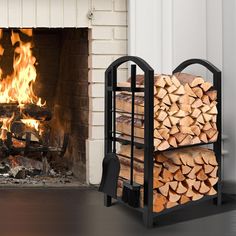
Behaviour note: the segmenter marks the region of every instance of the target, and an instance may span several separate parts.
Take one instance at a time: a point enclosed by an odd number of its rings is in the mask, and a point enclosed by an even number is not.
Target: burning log
[[[0,117],[10,117],[8,118],[12,117],[13,113],[17,114],[19,111],[18,104],[16,103],[1,103],[0,106]]]
[[[49,108],[45,107],[41,107],[34,104],[25,104],[23,108],[19,108],[18,104],[16,103],[1,103],[0,106],[0,117],[12,117],[14,113],[15,115],[15,120],[18,120],[26,117],[34,119],[43,121],[47,121],[51,120],[52,116],[52,114]]]
[[[49,108],[45,107],[41,107],[34,104],[26,104],[22,109],[22,113],[26,116],[34,119],[43,121],[47,121],[51,120],[52,116],[52,114]]]

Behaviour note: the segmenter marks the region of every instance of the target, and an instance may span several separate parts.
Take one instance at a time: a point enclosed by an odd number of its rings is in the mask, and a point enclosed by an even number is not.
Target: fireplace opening
[[[88,137],[88,109],[89,105],[88,94],[88,28],[59,28],[55,29],[37,28],[35,29],[1,29],[0,34],[0,148],[0,184],[26,184],[45,185],[83,183],[86,175],[85,170],[86,163],[85,142]]]

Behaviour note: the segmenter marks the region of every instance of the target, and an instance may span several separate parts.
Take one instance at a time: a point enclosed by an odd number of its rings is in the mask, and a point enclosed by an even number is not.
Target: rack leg
[[[222,193],[218,193],[217,198],[217,206],[223,205],[222,204]]]
[[[214,200],[214,204],[218,206],[222,205],[222,186],[221,181],[217,183],[217,196]]]
[[[213,200],[215,205],[220,206],[222,205],[222,194],[220,193],[218,193],[216,198]]]
[[[104,206],[109,207],[112,205],[112,200],[111,196],[110,196],[106,194],[104,194]]]
[[[151,214],[148,210],[144,210],[143,215],[143,223],[145,227],[149,228],[153,227],[153,219],[152,212]]]

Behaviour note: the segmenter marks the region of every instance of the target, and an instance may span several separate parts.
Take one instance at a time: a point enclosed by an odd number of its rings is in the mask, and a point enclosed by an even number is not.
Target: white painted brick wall
[[[98,184],[101,178],[102,166],[101,164],[104,156],[104,141],[102,140],[93,140],[89,139],[86,142],[87,161],[86,159],[87,166],[86,173],[87,178],[88,179],[90,184]]]
[[[111,27],[106,27],[100,26],[96,27],[97,26],[93,27],[92,32],[92,39],[97,39],[97,40],[101,39],[108,40],[112,40],[113,38],[113,28]]]
[[[127,28],[123,27],[117,27],[115,28],[114,29],[114,39],[119,39],[117,40],[122,39],[126,40],[127,38]]]
[[[104,112],[90,111],[89,112],[89,125],[98,126],[103,126],[104,124]]]
[[[90,99],[91,98],[100,98],[104,97],[104,84],[96,83],[93,83],[89,84],[89,88],[88,90]]]
[[[89,109],[92,111],[102,111],[103,113],[104,109],[104,98],[91,98],[89,101]]]
[[[99,125],[97,126],[93,125],[92,127],[90,124],[89,129],[89,140],[103,140],[104,138],[104,130],[103,126],[99,126]],[[90,158],[93,158],[91,159],[96,158],[96,156],[94,156]],[[98,184],[99,182],[101,180],[98,180]],[[94,171],[96,171],[95,169]]]
[[[126,44],[127,45],[126,41],[121,41],[117,40],[105,41],[95,40],[93,41],[92,42],[92,52],[95,54],[109,54],[122,55],[126,54],[127,50]]]
[[[110,55],[96,55],[92,54],[92,50],[90,53],[91,53],[90,56],[89,61],[91,61],[90,64],[90,68],[93,69],[106,69],[109,65],[114,59],[114,57]]]
[[[125,0],[114,0],[114,10],[117,11],[127,11],[127,1]]]
[[[105,69],[90,69],[89,74],[89,82],[92,83],[104,83]],[[127,69],[118,69],[118,71],[117,75],[118,81],[126,81],[128,75],[127,74]]]
[[[89,139],[87,142],[88,168],[88,180],[90,183],[97,184],[100,182],[101,174],[101,166],[104,153],[103,152],[103,146],[104,130],[104,97],[104,76],[105,70],[113,61],[119,57],[127,54],[127,0],[92,0],[92,6],[94,17],[91,21],[91,25],[92,31],[90,40],[91,40],[89,64],[90,68],[89,75],[89,88],[90,104],[89,111],[90,109],[89,124]],[[118,72],[118,80],[123,81],[127,79],[127,64],[121,66]]]
[[[113,1],[109,0],[92,0],[92,7],[94,11],[111,11],[113,8]]]
[[[94,14],[94,18],[92,24],[93,25],[98,25],[105,26],[103,25],[118,26],[126,26],[127,24],[127,16],[126,12],[109,12],[99,11],[95,11]]]

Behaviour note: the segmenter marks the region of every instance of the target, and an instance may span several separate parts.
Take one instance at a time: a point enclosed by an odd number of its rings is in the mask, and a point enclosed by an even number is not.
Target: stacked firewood
[[[217,117],[217,91],[213,89],[212,83],[205,81],[202,77],[181,73],[179,73],[171,76],[167,75],[161,75],[155,76],[154,99],[154,145],[157,150],[165,150],[171,147],[175,147],[200,143],[216,142],[218,134],[216,123]],[[134,134],[137,139],[144,139],[144,93],[137,93],[135,99],[135,125]],[[117,131],[121,133],[126,138],[130,135],[131,129],[130,127],[131,119],[129,114],[123,114],[117,118]],[[116,105],[119,110],[127,112],[131,112],[131,95],[127,92],[123,92],[117,95]],[[142,76],[137,76],[137,82],[138,86],[143,86],[144,80]],[[128,87],[129,82],[127,82]]]
[[[153,212],[160,212],[167,208],[171,208],[180,204],[184,204],[190,201],[196,201],[207,195],[214,195],[217,193],[214,187],[218,181],[217,175],[218,165],[214,152],[206,148],[198,147],[193,147],[189,148],[180,149],[173,151],[165,151],[161,153],[155,154],[154,158],[153,179]],[[124,179],[130,179],[130,145],[122,145],[118,155],[120,162],[121,169],[120,170],[117,195],[122,196],[122,184]],[[144,182],[144,166],[143,162],[144,158],[144,153],[143,149],[134,148],[134,181],[142,186]],[[141,190],[141,196],[140,205],[143,206],[143,190]]]

